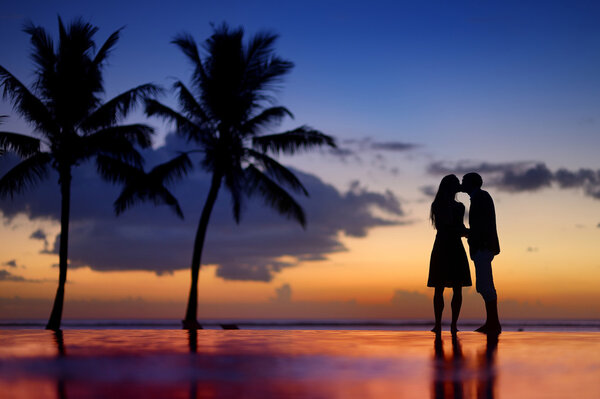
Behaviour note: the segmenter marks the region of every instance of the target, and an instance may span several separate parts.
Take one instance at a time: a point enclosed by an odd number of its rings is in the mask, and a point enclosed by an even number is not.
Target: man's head
[[[475,190],[481,188],[483,181],[481,176],[478,173],[472,172],[464,175],[462,179],[462,191],[466,193],[470,193]]]

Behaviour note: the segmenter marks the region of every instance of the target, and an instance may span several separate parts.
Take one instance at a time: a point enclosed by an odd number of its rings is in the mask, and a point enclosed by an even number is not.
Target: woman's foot
[[[433,332],[437,334],[441,333],[442,330],[441,325],[435,325],[431,330],[431,332]]]
[[[451,334],[455,334],[459,331],[456,324],[451,324]]]

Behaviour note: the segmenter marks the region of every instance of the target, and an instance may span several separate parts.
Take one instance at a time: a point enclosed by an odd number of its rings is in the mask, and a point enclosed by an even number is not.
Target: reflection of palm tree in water
[[[196,399],[198,396],[198,382],[195,373],[195,368],[196,356],[194,356],[197,352],[197,348],[198,330],[194,329],[187,330],[188,336],[188,343],[190,354],[190,372],[189,399]]]
[[[465,363],[461,345],[457,335],[452,335],[452,347],[453,349],[452,356],[447,358],[445,355],[441,334],[436,334],[434,345],[434,368],[433,397],[436,399],[444,399],[448,398],[459,399],[464,397],[464,386],[465,382],[464,375],[464,367]]]
[[[63,334],[62,330],[56,330],[52,332],[57,349],[57,361],[66,356],[66,350],[65,350]],[[60,372],[57,377],[56,382],[57,394],[57,398],[62,399],[67,399],[66,388],[66,382],[62,372]]]

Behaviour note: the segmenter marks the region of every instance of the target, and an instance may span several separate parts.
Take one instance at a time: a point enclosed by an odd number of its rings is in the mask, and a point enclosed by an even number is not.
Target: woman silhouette
[[[453,287],[453,296],[451,304],[452,312],[452,318],[451,329],[452,333],[458,332],[457,323],[462,303],[462,287],[472,285],[467,257],[461,238],[469,233],[464,224],[465,205],[455,200],[456,194],[460,189],[459,179],[454,175],[447,175],[442,179],[437,193],[431,207],[430,215],[431,221],[437,232],[430,260],[429,274],[427,287],[435,287],[434,303],[435,326],[431,331],[437,333],[441,332],[441,322],[444,305],[443,291],[445,287]]]

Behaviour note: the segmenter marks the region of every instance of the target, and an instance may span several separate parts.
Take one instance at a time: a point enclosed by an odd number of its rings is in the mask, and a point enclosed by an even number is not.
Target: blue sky
[[[120,26],[127,26],[106,70],[107,93],[111,96],[136,84],[151,81],[168,86],[173,76],[185,80],[190,71],[185,59],[169,41],[179,31],[191,32],[200,43],[211,33],[210,23],[226,21],[233,26],[242,25],[250,34],[262,29],[270,29],[281,34],[277,52],[297,64],[281,93],[281,101],[296,114],[297,122],[309,123],[341,138],[370,137],[419,143],[438,153],[435,147],[442,147],[457,159],[475,151],[483,158],[497,160],[539,159],[568,167],[592,166],[593,149],[598,146],[598,105],[600,98],[600,26],[600,5],[593,1],[559,2],[538,1],[482,2],[387,2],[305,1],[296,3],[276,1],[162,2],[125,2],[19,1],[4,5],[0,33],[4,40],[0,47],[0,63],[26,82],[31,76],[27,37],[20,30],[25,19],[29,19],[55,33],[57,13],[66,21],[80,15],[100,27],[99,42]],[[9,113],[10,109],[5,103],[0,106],[0,112]]]

